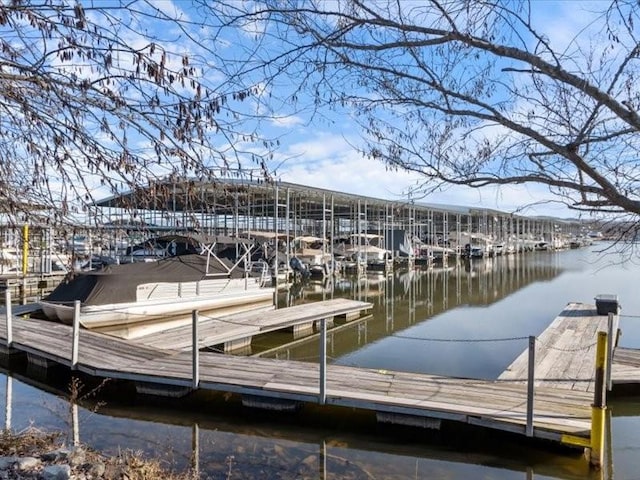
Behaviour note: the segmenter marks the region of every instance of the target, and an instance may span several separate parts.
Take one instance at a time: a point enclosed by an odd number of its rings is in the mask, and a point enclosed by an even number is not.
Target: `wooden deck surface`
[[[200,346],[207,346],[216,345],[298,325],[335,317],[358,313],[372,308],[372,303],[338,298],[319,302],[294,306],[276,310],[247,312],[211,317],[201,317],[198,326]],[[152,347],[165,349],[190,350],[192,346],[192,325],[186,325],[182,327],[169,329],[135,339],[134,342]]]
[[[595,371],[595,356],[597,333],[601,331],[608,332],[608,316],[597,314],[595,305],[576,303],[570,303],[538,337],[536,341],[535,364],[535,387],[542,386],[570,390],[576,392],[593,392]],[[505,371],[499,376],[499,380],[526,383],[528,374],[528,349],[525,349]],[[618,331],[618,316],[614,316],[613,333]]]
[[[636,349],[624,348],[618,347],[615,349],[612,372],[612,381],[613,385],[636,385],[640,384],[640,350]]]
[[[520,382],[475,380],[334,365],[327,365],[326,403],[375,411],[457,421],[520,434],[525,434],[527,390]],[[201,351],[199,365],[200,377],[199,388],[286,400],[317,403],[319,399],[319,365],[315,363],[223,355]],[[187,387],[192,386],[192,357],[190,352],[153,348],[82,329],[81,333],[77,369],[95,376]],[[537,388],[534,415],[534,436],[560,442],[564,433],[587,438],[590,433],[590,406],[592,395],[584,392],[542,387]],[[67,366],[71,365],[72,330],[68,326],[44,321],[15,318],[13,322],[13,348],[46,358]],[[5,326],[0,326],[0,342],[6,339]]]

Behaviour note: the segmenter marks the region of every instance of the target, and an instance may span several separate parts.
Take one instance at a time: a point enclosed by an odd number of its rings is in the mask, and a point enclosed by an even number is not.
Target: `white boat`
[[[78,273],[62,283],[39,304],[48,319],[69,323],[73,321],[75,300],[81,301],[79,323],[85,328],[129,339],[187,324],[191,321],[191,312],[196,309],[204,316],[260,308],[272,307],[274,289],[266,286],[264,277],[241,269],[242,259],[234,263],[216,256],[210,251],[205,254],[191,254],[165,258],[152,262],[110,265],[99,271]]]
[[[392,264],[393,253],[389,250],[381,247],[385,241],[381,235],[360,233],[351,235],[349,246],[343,244],[338,246],[335,251],[340,255],[344,256],[347,261],[351,261],[357,264],[361,264],[373,269],[389,269]]]
[[[438,261],[442,261],[446,257],[452,257],[456,255],[456,253],[454,249],[447,247],[435,245],[431,245],[428,247],[432,255],[434,260]]]
[[[546,251],[550,249],[549,244],[545,241],[539,241],[535,243],[533,248],[537,251]]]
[[[293,239],[295,247],[292,253],[304,266],[306,272],[312,276],[323,277],[333,274],[333,259],[330,253],[327,252],[326,245],[326,239],[312,236],[300,236]]]

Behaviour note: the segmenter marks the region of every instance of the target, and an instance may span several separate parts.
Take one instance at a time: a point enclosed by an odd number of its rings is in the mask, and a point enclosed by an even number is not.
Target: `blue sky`
[[[272,112],[279,116],[278,120],[263,125],[262,133],[279,137],[280,147],[270,165],[282,180],[352,193],[391,199],[406,199],[409,192],[424,180],[418,174],[401,171],[390,171],[385,165],[363,157],[354,147],[364,145],[356,123],[348,110],[328,112],[313,117],[303,112],[287,113],[287,105],[281,105],[279,109]],[[532,184],[477,188],[450,186],[423,198],[424,202],[479,206],[531,215],[548,215],[562,217],[576,217],[577,213],[556,202],[545,186]],[[550,43],[559,51],[567,51],[581,46],[571,42],[577,33],[593,28],[594,13],[601,6],[601,2],[556,1],[538,0],[533,2],[532,20],[539,32],[548,38]],[[255,39],[260,27],[248,28],[247,39]]]
[[[390,170],[383,164],[363,157],[355,148],[364,145],[358,127],[349,110],[322,112],[313,115],[308,111],[299,111],[285,103],[271,103],[281,96],[278,89],[286,90],[289,86],[275,84],[264,87],[263,95],[240,108],[246,111],[269,115],[272,119],[260,121],[258,133],[266,138],[278,138],[279,146],[268,164],[278,178],[284,181],[387,199],[407,199],[408,193],[424,180],[417,174]],[[429,203],[471,205],[507,211],[515,211],[527,215],[549,215],[561,217],[575,217],[576,213],[559,204],[551,202],[553,198],[544,186],[532,184],[476,189],[452,186],[420,199]],[[576,48],[572,41],[575,35],[591,24],[593,17],[592,12],[598,9],[600,2],[533,0],[533,20],[539,30],[560,50]],[[215,48],[222,52],[221,56],[234,57],[241,55],[244,50],[262,42],[260,25],[250,24],[242,32],[217,38]],[[183,17],[197,19],[197,12],[188,10],[188,3],[180,0],[149,0],[148,3],[171,15],[177,14]],[[178,40],[169,46],[170,38],[180,39],[181,32],[164,31],[159,33],[167,42],[168,47],[175,52],[187,52],[195,46],[182,46]],[[221,80],[220,73],[213,68],[206,72],[208,84],[212,85]],[[259,154],[263,153],[259,146],[247,143],[246,150]],[[196,50],[192,54],[207,54]]]

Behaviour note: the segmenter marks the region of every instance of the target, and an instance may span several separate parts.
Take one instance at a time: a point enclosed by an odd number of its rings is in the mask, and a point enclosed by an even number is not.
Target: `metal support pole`
[[[199,339],[198,324],[199,318],[198,311],[194,310],[192,313],[192,388],[196,390],[199,386]]]
[[[279,242],[278,231],[279,202],[279,191],[278,186],[276,181],[275,186],[274,224],[274,231],[275,235],[274,239],[275,255],[275,263],[274,268],[272,273],[273,275],[274,292],[273,295],[273,305],[277,308],[278,280],[279,266],[278,268],[279,260],[279,253],[278,246]],[[268,255],[265,260],[267,263],[267,271],[270,267],[268,264]]]
[[[5,301],[6,323],[6,338],[7,348],[10,349],[12,345],[12,312],[11,293],[8,285],[5,291]]]
[[[612,379],[611,374],[613,362],[614,338],[613,328],[614,320],[614,314],[610,312],[608,315],[608,331],[607,354],[606,383],[606,387],[607,391],[612,391]]]
[[[324,317],[321,321],[320,350],[320,374],[319,397],[319,404],[326,404],[326,351],[327,331],[326,320]]]
[[[533,433],[534,390],[535,368],[535,360],[536,336],[529,336],[528,359],[528,372],[527,395],[527,412],[526,435],[528,437],[532,437]]]
[[[81,302],[77,299],[74,303],[73,328],[72,339],[72,350],[71,369],[74,370],[77,368],[78,358],[79,338],[80,320],[80,306]]]
[[[604,390],[606,362],[607,342],[607,332],[599,332],[597,341],[595,383],[594,401],[592,408],[591,445],[590,460],[590,464],[596,468],[601,468],[603,464],[604,454],[604,447],[606,408],[606,398]]]

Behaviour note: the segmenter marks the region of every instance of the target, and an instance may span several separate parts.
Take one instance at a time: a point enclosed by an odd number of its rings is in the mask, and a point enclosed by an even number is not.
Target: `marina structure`
[[[23,224],[0,224],[0,286],[12,287],[15,296],[34,297],[42,292],[35,287],[51,288],[70,269],[89,269],[111,261],[138,261],[132,250],[136,245],[148,245],[151,250],[156,237],[170,234],[224,236],[245,239],[264,251],[263,260],[271,261],[275,276],[285,282],[293,258],[300,260],[301,272],[323,277],[338,275],[346,270],[360,272],[367,269],[389,271],[400,262],[425,265],[448,264],[450,258],[461,256],[477,257],[510,254],[541,247],[555,249],[578,245],[589,229],[583,222],[544,217],[528,217],[490,209],[423,203],[410,196],[401,200],[387,200],[278,181],[266,182],[249,173],[233,172],[215,180],[174,179],[162,181],[88,205],[86,221],[72,226],[54,227],[43,223],[41,217],[25,218]]]
[[[350,194],[280,181],[267,182],[246,178],[219,179],[211,182],[189,180],[165,182],[146,188],[102,200],[95,204],[96,215],[102,225],[125,225],[133,216],[151,229],[196,230],[206,234],[240,235],[246,232],[268,231],[281,234],[283,238],[310,236],[328,240],[323,247],[325,253],[333,253],[334,246],[355,236],[354,246],[368,244],[364,240],[369,234],[383,237],[382,247],[393,252],[395,257],[409,255],[399,247],[405,239],[395,238],[406,233],[408,240],[418,239],[423,245],[461,247],[479,238],[513,244],[514,249],[522,249],[536,241],[546,240],[550,245],[560,245],[560,239],[579,236],[585,232],[583,222],[521,216],[490,209],[421,203],[409,197],[405,200],[389,200]]]

